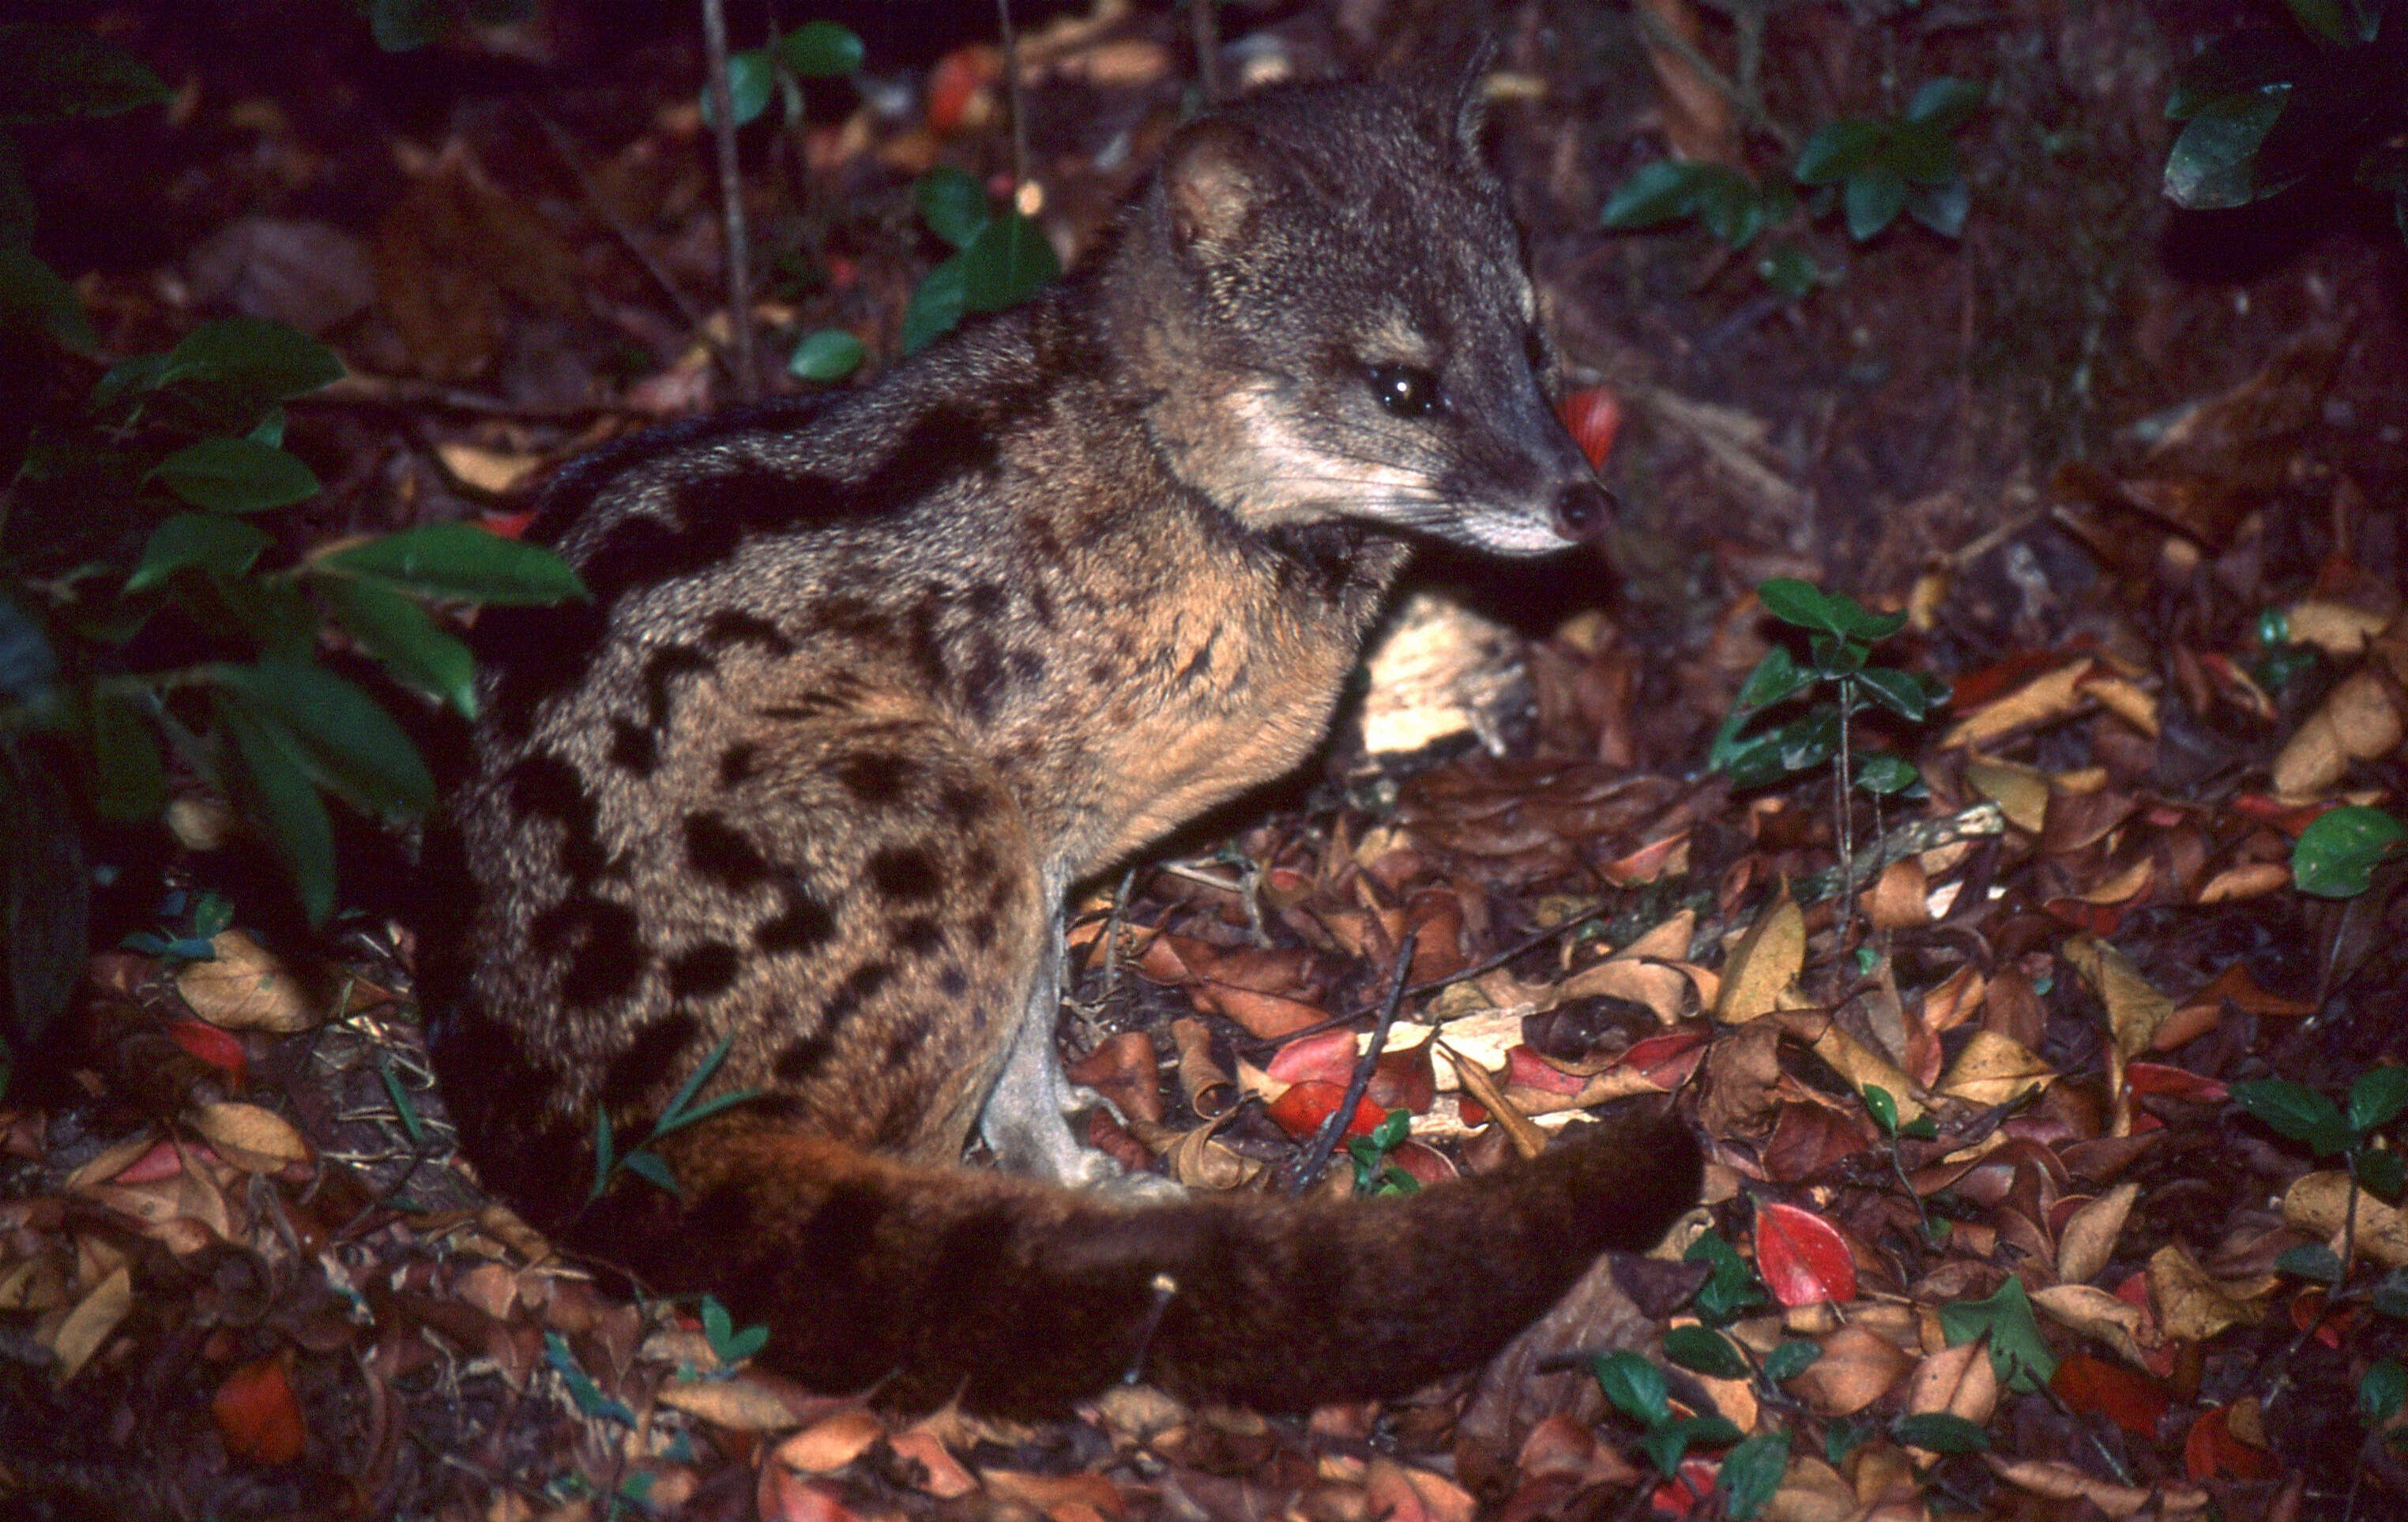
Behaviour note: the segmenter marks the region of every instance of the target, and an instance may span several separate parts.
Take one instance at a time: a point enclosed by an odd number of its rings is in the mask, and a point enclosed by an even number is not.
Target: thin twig
[[[1405,981],[1416,947],[1418,930],[1406,932],[1399,945],[1390,988],[1364,1054],[1358,1060],[1340,1106],[1322,1124],[1289,1192],[1299,1195],[1315,1182],[1327,1165],[1339,1141],[1368,1088],[1372,1074],[1407,990]]]
[[[728,46],[724,0],[702,0],[710,97],[724,229],[726,282],[732,341],[731,363],[738,399],[751,402],[759,396],[759,378],[753,358],[747,235],[728,69]]]
[[[1512,946],[1483,960],[1448,974],[1413,985],[1405,990],[1408,995],[1418,996],[1493,971],[1566,932],[1602,917],[1607,905],[1601,903],[1533,932]]]
[[[1010,13],[1010,0],[996,0],[1011,132],[1013,176],[1016,206],[1019,189],[1028,183],[1028,160],[1025,111],[1016,49],[1016,35]]]
[[[1217,0],[1188,0],[1192,40],[1196,57],[1198,85],[1205,105],[1209,107],[1220,104],[1224,97],[1219,66],[1219,38],[1217,21]]]
[[[624,249],[637,261],[674,306],[690,328],[701,328],[706,315],[676,283],[666,269],[638,238],[634,229],[610,207],[577,154],[575,145],[565,129],[541,109],[527,104],[525,108],[536,121],[578,185],[586,206],[609,227]]]

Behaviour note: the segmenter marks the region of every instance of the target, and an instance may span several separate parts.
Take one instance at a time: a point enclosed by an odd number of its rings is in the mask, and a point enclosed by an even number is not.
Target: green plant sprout
[[[641,1143],[623,1153],[616,1151],[613,1128],[607,1111],[596,1110],[595,1143],[595,1172],[587,1199],[589,1204],[601,1198],[619,1171],[629,1172],[681,1200],[683,1194],[667,1161],[652,1148],[666,1136],[757,1096],[759,1089],[735,1089],[695,1105],[694,1100],[725,1059],[734,1039],[731,1033],[714,1045],[671,1100]]]
[[[1394,1153],[1410,1136],[1411,1112],[1395,1108],[1369,1134],[1354,1138],[1346,1145],[1354,1168],[1354,1193],[1359,1196],[1406,1195],[1418,1192],[1421,1187],[1415,1177],[1391,1159]]]
[[[2306,1144],[2317,1158],[2343,1157],[2348,1182],[2340,1256],[2320,1243],[2288,1249],[2276,1261],[2282,1271],[2340,1288],[2354,1253],[2354,1230],[2358,1191],[2361,1187],[2387,1203],[2398,1203],[2408,1186],[2408,1172],[2398,1150],[2375,1145],[2379,1134],[2408,1107],[2408,1068],[2383,1066],[2365,1071],[2353,1082],[2344,1106],[2306,1085],[2275,1078],[2232,1084],[2230,1095],[2248,1114],[2286,1138]]]

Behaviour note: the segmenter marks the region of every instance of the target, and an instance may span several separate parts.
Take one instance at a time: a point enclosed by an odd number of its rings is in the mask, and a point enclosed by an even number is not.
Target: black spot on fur
[[[906,650],[914,667],[931,688],[941,688],[947,683],[949,673],[945,646],[938,628],[943,605],[941,589],[931,588],[905,615],[907,633]]]
[[[565,832],[559,852],[562,872],[580,888],[605,871],[608,864],[598,837],[598,807],[574,767],[556,755],[543,751],[524,757],[506,773],[505,784],[519,813],[555,820]]]
[[[704,642],[714,648],[738,644],[756,647],[774,656],[784,656],[793,653],[794,644],[774,622],[744,611],[728,609],[712,613],[705,620],[703,633]]]
[[[768,862],[747,837],[716,814],[706,811],[688,816],[683,824],[686,861],[694,871],[731,889],[743,890],[768,879],[772,872]]]
[[[967,880],[974,884],[985,884],[992,881],[999,869],[996,854],[988,845],[982,843],[971,848],[965,858],[964,872]]]
[[[834,933],[837,925],[832,912],[796,883],[783,884],[783,904],[778,914],[758,923],[752,932],[756,949],[772,954],[809,954],[824,945]]]
[[[824,1063],[835,1045],[826,1031],[823,1031],[793,1042],[783,1048],[773,1061],[772,1070],[777,1079],[791,1084],[801,1084],[814,1075]]]
[[[956,829],[966,830],[979,819],[982,810],[982,801],[977,792],[958,783],[948,782],[940,790],[938,802],[938,811],[940,818]]]
[[[888,1031],[881,1060],[882,1066],[891,1073],[906,1065],[925,1035],[920,1021],[903,1019]]]
[[[683,1080],[681,1059],[694,1043],[701,1025],[691,1014],[677,1011],[654,1020],[638,1031],[624,1050],[609,1063],[599,1094],[604,1108],[616,1110],[635,1102],[668,1079]]]
[[[1047,666],[1045,657],[1032,650],[1022,649],[1010,652],[1006,657],[1006,664],[1012,681],[1020,686],[1034,686],[1042,681]]]
[[[889,1207],[885,1200],[870,1186],[850,1186],[834,1188],[796,1234],[799,1244],[798,1272],[812,1278],[850,1278],[861,1272],[858,1266],[876,1254],[878,1232]]]
[[[1009,597],[1002,588],[995,583],[982,581],[975,583],[966,590],[961,602],[970,616],[984,619],[992,619],[1002,614],[1009,605]]]
[[[937,920],[930,916],[919,916],[905,921],[896,932],[895,944],[898,948],[918,955],[926,955],[938,949],[942,943],[942,932]]]
[[[641,677],[645,690],[648,726],[656,731],[666,725],[670,708],[669,683],[680,676],[711,672],[715,667],[709,655],[695,647],[674,643],[658,648],[646,660]]]
[[[708,998],[724,991],[735,980],[740,966],[737,949],[724,941],[703,942],[669,960],[666,968],[669,994],[676,1000]]]
[[[750,743],[738,743],[730,746],[723,752],[719,764],[720,780],[723,787],[735,788],[749,780],[754,774],[758,747]]]
[[[1105,660],[1097,659],[1090,662],[1087,671],[1089,682],[1094,685],[1102,686],[1111,683],[1117,674],[1113,665]]]
[[[889,846],[871,854],[866,866],[872,887],[884,898],[899,903],[922,902],[936,896],[942,887],[942,875],[931,852],[924,846]]]
[[[916,763],[903,755],[882,752],[863,752],[845,757],[832,767],[835,776],[861,804],[877,806],[892,804],[907,789],[919,772]]]
[[[530,946],[538,955],[560,957],[567,965],[561,982],[561,1000],[571,1008],[589,1009],[624,998],[638,987],[649,960],[638,941],[638,917],[624,905],[583,894],[575,894],[536,917],[529,932]]]
[[[950,999],[957,999],[968,991],[968,978],[963,969],[955,964],[949,964],[939,973],[939,985],[940,994]]]
[[[996,939],[997,928],[996,917],[991,914],[982,913],[972,917],[968,925],[973,946],[976,949],[983,951],[991,948]]]
[[[1041,584],[1032,583],[1027,590],[1030,611],[1035,620],[1041,628],[1052,629],[1055,624],[1055,616],[1052,597]]]
[[[624,718],[612,720],[613,738],[608,756],[616,764],[640,776],[649,776],[655,769],[658,759],[656,738],[652,731]]]

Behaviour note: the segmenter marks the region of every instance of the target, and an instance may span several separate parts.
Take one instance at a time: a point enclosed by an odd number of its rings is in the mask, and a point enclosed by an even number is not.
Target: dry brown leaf
[[[2031,767],[1971,754],[1965,761],[1964,774],[1967,784],[1982,796],[1996,804],[2006,819],[2017,828],[2036,835],[2043,829],[2050,795],[2049,782],[2045,775]]]
[[[782,1441],[771,1455],[776,1463],[808,1473],[826,1473],[845,1467],[885,1433],[885,1424],[867,1409],[853,1406],[833,1413]]]
[[[2043,1087],[2057,1076],[2044,1061],[2010,1037],[1977,1028],[1942,1078],[1939,1091],[1978,1105],[2004,1104],[2032,1088]]]
[[[2105,1268],[2112,1256],[2114,1245],[2140,1191],[2138,1183],[2127,1181],[2078,1209],[2060,1230],[2057,1270],[2059,1280],[2068,1284],[2086,1283]]]
[[[1820,1415],[1846,1415],[1861,1410],[1882,1397],[1908,1370],[1912,1361],[1900,1348],[1869,1327],[1852,1322],[1822,1338],[1823,1355],[1791,1382],[1792,1388]]]
[[[1987,1355],[1986,1338],[1979,1338],[1927,1355],[1909,1381],[1905,1410],[1914,1415],[1942,1414],[1957,1416],[1977,1426],[1985,1426],[1996,1407],[2000,1389],[1993,1361]],[[1919,1461],[1929,1462],[1928,1454]]]
[[[2150,1355],[2163,1348],[2165,1338],[2146,1310],[2098,1287],[2086,1285],[2057,1285],[2035,1291],[2029,1296],[2034,1304],[2059,1322],[2100,1341],[2137,1368],[2150,1368]]]
[[[1942,737],[1942,747],[1979,747],[2012,732],[2062,718],[2080,711],[2085,701],[2078,688],[2096,663],[2086,656],[2035,679],[1960,720]]]
[[[1475,1501],[1468,1491],[1446,1477],[1420,1468],[1400,1464],[1383,1455],[1372,1458],[1365,1484],[1364,1499],[1369,1515],[1392,1522],[1471,1522],[1477,1509]]]
[[[2221,871],[2200,887],[2196,895],[2196,902],[2201,904],[2214,904],[2259,897],[2289,888],[2293,880],[2290,866],[2279,861],[2238,864]]]
[[[84,1192],[113,1178],[148,1154],[159,1140],[155,1128],[145,1126],[105,1148],[70,1174],[64,1185],[65,1192]]]
[[[2353,761],[2369,761],[2386,756],[2399,747],[2408,728],[2407,701],[2386,675],[2369,667],[2344,679],[2297,730],[2277,755],[2271,771],[2274,790],[2285,798],[2302,799],[2321,795],[2341,782]]]
[[[199,1017],[222,1029],[292,1034],[320,1024],[325,1016],[288,967],[243,930],[228,930],[212,938],[213,960],[188,964],[175,975],[179,993]]]
[[[543,465],[545,457],[540,454],[493,449],[464,442],[437,443],[435,452],[448,473],[463,486],[493,497],[506,496],[523,484]]]
[[[1728,93],[1699,71],[1696,60],[1704,57],[1704,28],[1694,0],[1639,0],[1638,10],[1647,23],[1639,29],[1656,82],[1658,113],[1668,143],[1678,158],[1736,166],[1742,164],[1738,121]]]
[[[53,1376],[62,1384],[73,1379],[131,1310],[133,1302],[130,1270],[121,1265],[100,1281],[43,1339],[59,1362]]]
[[[1497,1078],[1475,1060],[1454,1050],[1449,1043],[1439,1042],[1438,1053],[1448,1058],[1464,1090],[1488,1109],[1512,1144],[1516,1153],[1526,1160],[1536,1157],[1545,1150],[1545,1134],[1503,1091]]]
[[[2069,940],[2062,950],[2065,958],[2084,977],[2106,1007],[2118,1052],[2127,1060],[2148,1050],[2155,1032],[2173,1012],[2172,999],[2155,989],[2123,952],[2097,936],[2083,933]]]
[[[1585,967],[1557,987],[1547,1006],[1573,999],[1610,996],[1643,1004],[1664,1024],[1677,1023],[1684,1010],[1687,993],[1694,981],[1678,966],[1656,960],[1624,960],[1618,957]]]
[[[2128,680],[2112,676],[2094,678],[2081,684],[2080,691],[2144,734],[2155,738],[2159,732],[2155,698]]]
[[[898,1458],[919,1465],[923,1475],[914,1487],[945,1501],[956,1499],[978,1488],[978,1481],[953,1454],[934,1430],[924,1422],[891,1436],[888,1443]]]
[[[1928,921],[1928,887],[1924,870],[1918,858],[1910,857],[1889,863],[1861,898],[1869,919],[1877,931],[1900,931],[1919,927]]]
[[[2164,1486],[2153,1490],[2126,1486],[2094,1479],[2069,1464],[2042,1460],[2013,1460],[1995,1454],[1984,1454],[1985,1462],[2002,1479],[2033,1494],[2062,1501],[2086,1500],[2113,1518],[2131,1516],[2155,1503],[2161,1516],[2186,1515],[2206,1510],[2210,1499],[2205,1491],[2188,1486]]]
[[[1697,911],[1684,909],[1656,925],[1627,945],[1613,951],[1612,960],[1649,960],[1678,962],[1686,959],[1696,933]]]
[[[1759,1515],[1767,1522],[1849,1522],[1860,1510],[1855,1491],[1830,1464],[1809,1454],[1791,1458],[1779,1487]]]
[[[2201,1342],[2234,1325],[2254,1324],[2264,1318],[2265,1307],[2256,1302],[2272,1292],[2279,1281],[2271,1273],[2253,1280],[2226,1283],[2215,1280],[2178,1244],[2169,1244],[2151,1257],[2146,1267],[2147,1283],[2166,1336]]]
[[[795,1426],[800,1417],[777,1390],[740,1373],[725,1378],[688,1382],[671,1381],[663,1385],[658,1393],[659,1402],[730,1430],[752,1432],[782,1431]]]
[[[1916,1087],[1908,1075],[1885,1059],[1832,1022],[1813,1042],[1813,1050],[1849,1080],[1852,1087],[1859,1090],[1870,1085],[1878,1085],[1893,1097],[1901,1121],[1911,1121],[1923,1114],[1926,1108],[1915,1096]]]
[[[1804,1002],[1793,990],[1803,965],[1806,935],[1803,915],[1784,883],[1731,952],[1723,968],[1721,996],[1713,1010],[1717,1020],[1737,1025],[1784,1007],[1795,1007]]]
[[[2282,1211],[2286,1223],[2327,1237],[2338,1251],[2345,1204],[2351,1191],[2348,1177],[2340,1172],[2311,1173],[2295,1181],[2284,1197]],[[2355,1249],[2390,1267],[2408,1265],[2408,1217],[2358,1188],[2353,1230]]]
[[[2386,617],[2342,603],[2321,599],[2308,599],[2292,605],[2285,613],[2289,638],[2294,642],[2313,645],[2328,655],[2343,658],[2359,655],[2370,640],[2386,627]]]
[[[307,1141],[280,1117],[264,1107],[237,1102],[222,1102],[199,1105],[192,1115],[194,1128],[222,1158],[246,1172],[271,1174],[293,1163],[308,1163],[311,1155]]]
[[[1222,1191],[1245,1187],[1263,1173],[1268,1165],[1262,1159],[1245,1157],[1213,1136],[1217,1122],[1189,1129],[1166,1153],[1171,1177],[1181,1185]]]

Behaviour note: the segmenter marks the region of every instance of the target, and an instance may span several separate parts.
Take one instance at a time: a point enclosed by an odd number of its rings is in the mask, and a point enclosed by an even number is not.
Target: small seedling
[[[1359,1196],[1404,1195],[1419,1192],[1421,1183],[1392,1159],[1393,1154],[1410,1137],[1411,1112],[1392,1109],[1369,1134],[1354,1138],[1346,1145],[1354,1168],[1354,1192]]]
[[[2344,1108],[2315,1089],[2286,1080],[2259,1080],[2231,1085],[2231,1097],[2253,1117],[2287,1138],[2306,1144],[2317,1158],[2344,1157],[2348,1185],[2341,1256],[2319,1244],[2286,1250],[2276,1261],[2281,1270],[2339,1287],[2352,1256],[2358,1189],[2362,1188],[2390,1204],[2400,1201],[2408,1184],[2401,1151],[2374,1145],[2378,1134],[2408,1107],[2408,1068],[2384,1066],[2366,1071],[2352,1084]]]
[[[910,299],[903,318],[902,340],[905,352],[915,352],[973,313],[995,312],[1010,307],[1062,275],[1060,263],[1039,223],[1014,207],[994,215],[983,189],[966,171],[941,164],[920,177],[912,192],[924,224],[956,252],[928,271]]]
[[[1591,1358],[1591,1370],[1611,1402],[1642,1427],[1641,1447],[1666,1478],[1677,1477],[1682,1459],[1692,1443],[1718,1445],[1739,1444],[1744,1436],[1733,1423],[1719,1415],[1677,1416],[1672,1414],[1664,1373],[1639,1354],[1621,1349]]]
[[[595,1170],[587,1202],[600,1199],[621,1169],[633,1174],[678,1198],[683,1194],[666,1159],[651,1148],[668,1135],[757,1096],[758,1089],[735,1089],[695,1105],[693,1100],[725,1059],[733,1040],[732,1033],[714,1045],[681,1087],[642,1141],[623,1154],[616,1152],[613,1129],[607,1111],[596,1111],[595,1145]]]
[[[1940,1235],[1905,1168],[1899,1143],[1905,1137],[1929,1141],[1937,1137],[1936,1124],[1928,1114],[1901,1123],[1896,1100],[1885,1088],[1868,1084],[1861,1092],[1867,1110],[1888,1142],[1888,1155],[1893,1172],[1905,1194],[1916,1209],[1925,1241],[1937,1245]]]
[[[769,1330],[766,1325],[756,1324],[738,1330],[735,1328],[729,1313],[714,1295],[707,1293],[700,1299],[699,1316],[705,1338],[723,1369],[729,1370],[758,1353],[769,1339]]]

